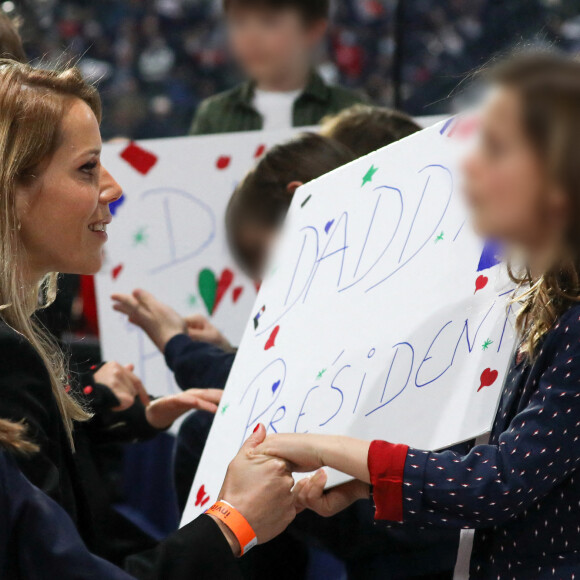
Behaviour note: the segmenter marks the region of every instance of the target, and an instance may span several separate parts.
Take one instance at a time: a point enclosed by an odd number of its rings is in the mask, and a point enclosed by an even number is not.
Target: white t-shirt
[[[284,92],[272,92],[256,89],[254,95],[253,104],[255,108],[263,117],[263,130],[287,129],[293,127],[293,118],[294,104],[303,91],[302,89],[294,91]]]

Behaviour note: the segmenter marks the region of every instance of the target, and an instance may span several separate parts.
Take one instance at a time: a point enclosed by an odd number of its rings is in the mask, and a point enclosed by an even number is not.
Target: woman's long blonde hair
[[[100,122],[101,116],[101,103],[96,89],[86,83],[77,68],[58,70],[43,70],[10,60],[0,60],[0,254],[1,258],[0,279],[0,318],[29,342],[41,358],[49,373],[53,392],[71,444],[74,420],[86,420],[90,416],[74,398],[65,392],[67,373],[64,357],[58,345],[34,320],[35,311],[52,303],[56,294],[57,273],[48,274],[40,283],[31,285],[25,281],[23,274],[27,258],[20,234],[20,226],[16,208],[16,191],[19,185],[29,185],[38,179],[40,164],[48,160],[59,146],[62,120],[72,100],[80,99],[87,103]]]
[[[565,192],[570,204],[570,225],[565,234],[565,244],[559,257],[539,279],[534,279],[529,271],[518,274],[510,272],[513,279],[525,290],[517,299],[523,305],[518,316],[518,329],[524,338],[523,350],[533,357],[542,339],[558,319],[571,305],[580,302],[580,61],[553,51],[539,50],[521,50],[517,54],[498,63],[487,72],[495,84],[515,91],[522,104],[521,121],[527,138],[546,167],[549,177]]]

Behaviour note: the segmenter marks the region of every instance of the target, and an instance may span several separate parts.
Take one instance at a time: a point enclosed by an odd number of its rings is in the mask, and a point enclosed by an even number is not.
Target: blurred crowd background
[[[222,0],[0,0],[0,8],[10,14],[20,15],[23,23],[22,31],[29,56],[51,62],[61,57],[64,48],[70,58],[78,59],[86,76],[99,81],[105,108],[103,131],[105,139],[120,135],[138,139],[185,135],[196,108],[205,97],[233,86],[240,79],[228,56],[220,14]],[[483,63],[496,52],[520,43],[556,43],[567,51],[580,50],[580,0],[401,0],[400,7],[397,0],[334,0],[333,18],[326,46],[319,56],[320,69],[327,80],[363,91],[377,104],[392,106],[398,101],[404,110],[415,115],[445,113],[453,107],[453,98],[447,98],[462,75]]]

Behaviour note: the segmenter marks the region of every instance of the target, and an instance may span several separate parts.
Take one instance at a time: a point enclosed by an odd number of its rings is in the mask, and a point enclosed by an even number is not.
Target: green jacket
[[[190,135],[201,135],[244,131],[261,130],[263,126],[263,120],[260,114],[253,106],[254,84],[248,81],[234,88],[204,100],[199,107],[190,130]],[[364,102],[364,98],[354,92],[338,87],[327,85],[317,73],[313,73],[309,83],[304,91],[296,101],[294,107],[293,126],[300,127],[317,125],[327,115],[335,114],[357,103]]]

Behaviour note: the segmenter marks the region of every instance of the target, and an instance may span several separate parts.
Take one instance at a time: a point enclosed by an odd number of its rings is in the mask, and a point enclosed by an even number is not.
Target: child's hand
[[[146,410],[146,417],[150,425],[157,429],[165,429],[171,426],[175,420],[185,413],[191,410],[196,409],[207,411],[215,414],[224,391],[217,389],[191,389],[175,395],[167,396],[154,400],[147,405]]]
[[[297,510],[309,509],[324,517],[330,517],[349,507],[351,504],[360,499],[364,499],[369,497],[369,485],[357,480],[355,480],[331,489],[325,492],[324,488],[326,484],[327,478],[325,471],[321,469],[312,476],[299,481],[295,486],[293,491],[296,501]]]
[[[209,322],[209,320],[202,315],[197,314],[189,316],[184,319],[186,324],[187,333],[193,340],[212,344],[224,350],[231,350],[232,348],[228,340],[222,335],[218,329]]]
[[[160,351],[164,352],[166,344],[175,336],[186,332],[186,322],[175,310],[158,300],[151,294],[143,290],[135,290],[132,295],[118,294],[113,294],[111,298],[114,302],[113,309],[128,316],[129,321],[143,329]]]
[[[361,481],[370,482],[368,463],[369,442],[348,437],[340,436],[313,434],[275,434],[267,437],[265,441],[258,447],[258,452],[284,459],[293,465],[293,472],[310,472],[325,466],[330,467],[349,475]]]
[[[324,445],[325,436],[305,434],[276,434],[274,435],[269,435],[262,444],[257,447],[256,452],[262,454],[282,458],[290,463],[294,472],[310,472],[324,466],[320,452]]]

